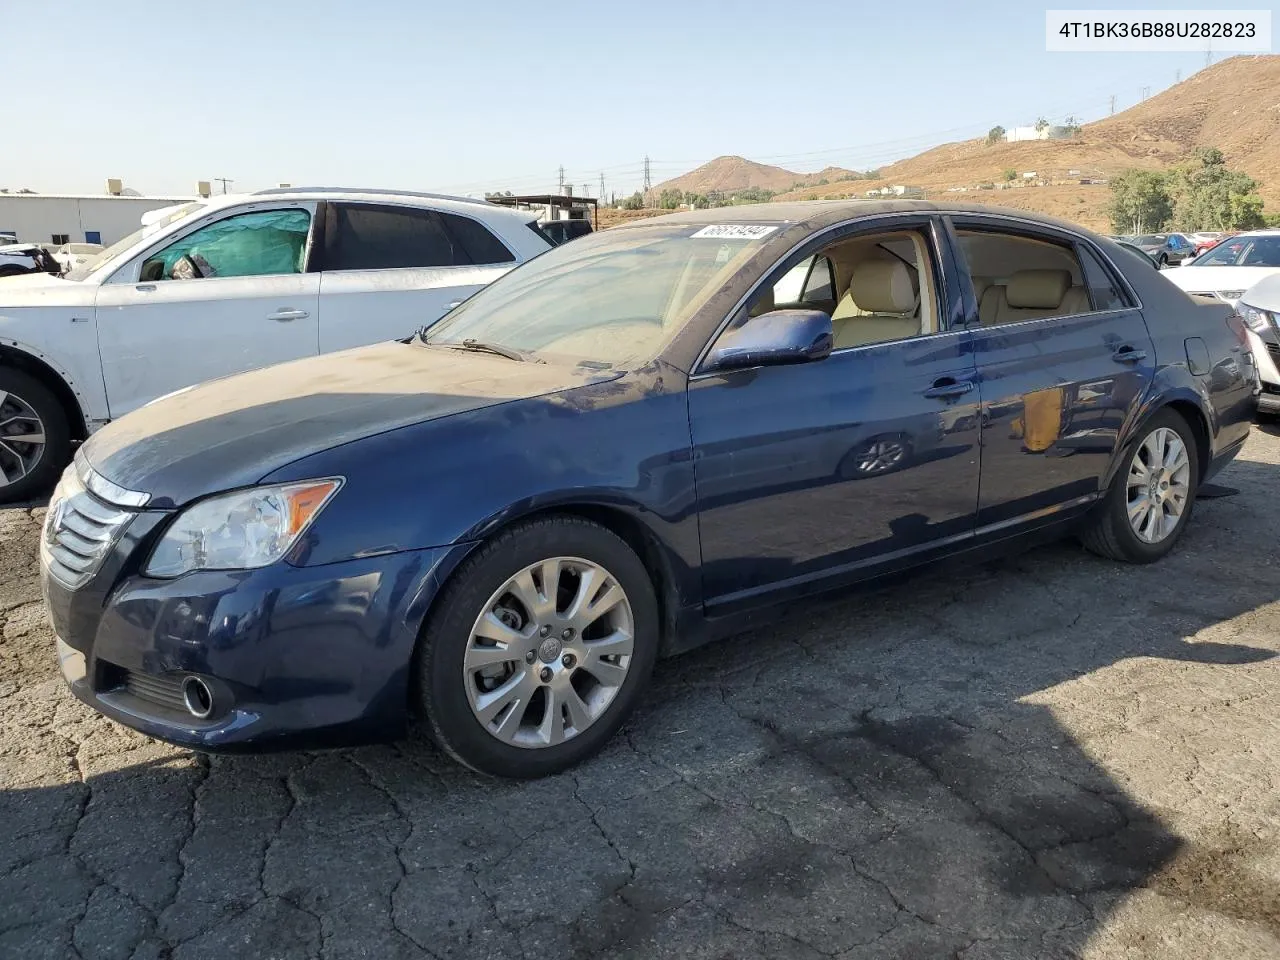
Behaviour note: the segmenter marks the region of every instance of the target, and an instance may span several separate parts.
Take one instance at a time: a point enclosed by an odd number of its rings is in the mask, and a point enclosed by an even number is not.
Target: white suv
[[[143,215],[141,229],[62,277],[40,274],[0,278],[0,502],[24,499],[53,480],[69,458],[71,442],[159,396],[202,381],[298,358],[410,335],[516,265],[550,248],[530,213],[475,200],[390,191],[287,188],[249,195],[219,196]]]

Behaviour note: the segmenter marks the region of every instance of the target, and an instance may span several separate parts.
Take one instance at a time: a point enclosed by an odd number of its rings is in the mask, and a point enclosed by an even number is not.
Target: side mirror
[[[708,356],[707,367],[712,371],[808,362],[825,358],[833,349],[834,335],[831,317],[823,311],[803,309],[782,309],[748,318],[744,323],[722,335]]]

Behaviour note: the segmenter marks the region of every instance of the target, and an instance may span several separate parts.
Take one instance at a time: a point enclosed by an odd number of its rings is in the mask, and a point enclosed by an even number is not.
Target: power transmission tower
[[[599,181],[599,191],[598,196],[600,200],[604,200],[605,192],[604,174],[601,171]]]
[[[563,165],[559,166],[558,193],[563,193],[563,191],[565,180],[565,171]]]
[[[1181,78],[1181,72],[1180,68],[1175,71],[1175,84],[1180,82]]]
[[[1144,102],[1149,96],[1150,92],[1150,86],[1143,86],[1141,89],[1141,98]]]
[[[1114,115],[1115,109],[1116,95],[1112,94],[1110,97],[1110,115]]]
[[[647,154],[644,159],[643,188],[643,192],[647,194],[651,188],[650,158]]]
[[[211,178],[216,182],[220,182],[222,185],[222,193],[227,194],[229,184],[234,183],[234,180],[229,178]]]

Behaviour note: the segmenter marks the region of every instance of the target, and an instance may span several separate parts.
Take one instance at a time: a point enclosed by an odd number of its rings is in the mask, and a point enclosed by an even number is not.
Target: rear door
[[[962,278],[969,283],[973,274],[991,281],[980,302],[970,294],[969,324],[981,393],[981,483],[978,514],[978,529],[1035,520],[1085,506],[1097,496],[1126,424],[1135,417],[1154,374],[1156,358],[1147,327],[1130,290],[1098,249],[1080,237],[1017,221],[967,216],[954,219]],[[1063,295],[1052,304],[1031,280],[1044,287],[1063,271],[1070,275]]]
[[[329,202],[324,205],[321,250],[313,269],[320,270],[320,313],[319,348],[321,353],[408,336],[439,319],[447,310],[506,272],[516,262],[513,253],[477,219],[416,206],[383,203]]]

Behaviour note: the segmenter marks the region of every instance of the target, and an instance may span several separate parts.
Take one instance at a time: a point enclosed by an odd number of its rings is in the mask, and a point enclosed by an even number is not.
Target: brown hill
[[[1217,146],[1230,164],[1256,178],[1268,210],[1280,208],[1280,55],[1234,57],[1200,71],[1188,79],[1119,114],[1084,126],[1074,139],[987,144],[981,139],[945,144],[881,169],[881,180],[839,181],[850,172],[799,174],[733,157],[722,157],[664,185],[697,192],[755,187],[785,191],[778,199],[809,199],[863,195],[868,189],[897,184],[922,187],[930,199],[950,197],[971,202],[988,202],[1061,216],[1095,228],[1106,229],[1109,191],[1104,184],[1081,184],[1079,179],[1105,179],[1133,166],[1160,170],[1189,160],[1196,147]],[[1004,172],[1011,168],[1020,175],[1010,188],[1004,190]],[[1037,174],[1029,184],[1020,174],[1030,172]],[[810,185],[790,190],[797,181]],[[721,176],[724,185],[709,186]],[[979,189],[985,183],[1002,189]],[[825,177],[828,185],[813,185]]]
[[[739,156],[721,156],[683,175],[659,184],[652,191],[655,198],[664,190],[675,189],[685,192],[705,194],[714,191],[728,193],[754,187],[779,192],[791,190],[797,183],[814,184],[823,179],[833,181],[840,177],[853,177],[853,172],[837,167],[828,167],[817,173],[806,174],[793,172],[780,167],[758,163]]]

